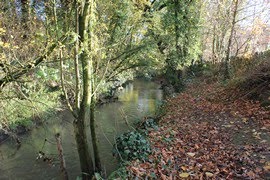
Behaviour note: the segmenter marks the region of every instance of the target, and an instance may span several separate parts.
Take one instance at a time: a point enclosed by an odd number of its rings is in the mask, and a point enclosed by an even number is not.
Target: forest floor
[[[217,83],[210,83],[200,79],[194,83],[190,83],[187,87],[186,90],[175,97],[167,100],[167,104],[165,108],[166,114],[159,120],[159,129],[150,131],[148,137],[151,143],[153,153],[149,156],[149,160],[145,162],[138,161],[134,161],[127,168],[132,175],[143,178],[172,179],[270,179],[270,111],[260,106],[259,102],[253,102],[238,96],[237,91],[227,89],[223,86]]]

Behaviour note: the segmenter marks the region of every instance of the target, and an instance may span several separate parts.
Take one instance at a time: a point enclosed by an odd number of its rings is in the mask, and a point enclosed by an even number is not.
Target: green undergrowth
[[[118,158],[123,161],[128,161],[138,159],[143,160],[147,160],[148,156],[151,152],[151,149],[149,141],[147,140],[145,136],[140,133],[136,131],[130,131],[132,132],[125,133],[119,136],[116,140],[116,142],[114,146],[113,154],[117,155]]]
[[[121,164],[120,169],[119,167],[116,171],[112,172],[108,178],[109,179],[128,179],[129,176],[127,171],[126,168],[130,163],[130,162],[134,160],[139,161],[148,161],[148,157],[151,153],[151,148],[149,140],[147,138],[148,132],[152,130],[158,130],[158,125],[156,119],[150,118],[149,118],[145,120],[144,121],[137,124],[137,129],[134,131],[129,132],[121,134],[118,138],[117,136],[116,142],[114,145],[113,154],[120,160]]]
[[[40,88],[32,87],[29,88],[35,88],[35,91],[30,91],[28,86],[25,92],[7,91],[5,93],[5,97],[2,98],[0,102],[0,115],[1,113],[0,122],[0,129],[4,128],[7,130],[15,130],[17,126],[23,126],[27,128],[44,121],[50,116],[52,116],[60,106],[59,96],[61,92],[57,91],[52,92],[48,91],[45,87],[38,87]]]
[[[124,164],[122,164],[120,168],[119,168],[115,171],[111,173],[107,179],[109,180],[122,179],[128,179],[129,177],[128,172],[126,168],[127,165],[128,167],[128,164],[126,163]]]
[[[112,172],[108,178],[109,179],[128,179],[129,176],[126,168],[130,162],[134,160],[147,161],[148,157],[151,153],[151,147],[149,142],[145,135],[141,133],[138,131],[132,131],[120,135],[116,140],[116,143],[114,144],[113,153],[120,161],[121,165],[116,171]]]

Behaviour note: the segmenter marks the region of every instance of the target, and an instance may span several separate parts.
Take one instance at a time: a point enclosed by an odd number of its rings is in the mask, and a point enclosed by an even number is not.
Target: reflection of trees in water
[[[3,160],[4,159],[1,149],[0,152],[0,159]],[[0,160],[0,166],[2,164]]]
[[[137,110],[141,113],[145,113],[148,112],[149,109],[148,104],[148,99],[140,98],[138,100]]]
[[[73,162],[77,162],[76,149],[71,147],[75,147],[73,135],[72,126],[71,121],[72,123],[73,118],[70,113],[64,111],[55,119],[53,118],[42,126],[32,130],[30,134],[22,137],[23,142],[21,149],[18,151],[12,143],[1,146],[0,157],[0,163],[5,164],[5,167],[12,167],[14,171],[19,171],[18,173],[24,173],[17,169],[25,164],[29,164],[28,168],[32,168],[33,164],[37,169],[27,173],[35,176],[41,172],[39,168],[43,167],[44,176],[51,177],[56,173],[58,173],[58,169],[52,171],[49,166],[42,162],[43,159],[36,161],[36,157],[40,151],[45,155],[41,154],[45,159],[49,158],[53,158],[53,163],[58,167],[57,154],[58,156],[54,135],[56,132],[60,132],[63,139],[63,147],[67,161],[67,167],[76,167],[70,172],[76,174],[79,167],[79,165]],[[115,137],[121,133],[129,131],[128,129],[126,121],[131,125],[143,117],[148,116],[155,112],[156,104],[156,100],[160,100],[162,96],[157,84],[150,82],[143,82],[137,83],[127,85],[120,93],[119,102],[109,103],[97,108],[96,114],[98,126],[100,144],[100,148],[107,172],[113,171],[117,166],[116,160],[112,157],[111,152],[112,142],[114,142]],[[4,169],[3,173],[0,172],[0,178],[9,174],[8,170]],[[120,111],[122,108],[122,117]]]

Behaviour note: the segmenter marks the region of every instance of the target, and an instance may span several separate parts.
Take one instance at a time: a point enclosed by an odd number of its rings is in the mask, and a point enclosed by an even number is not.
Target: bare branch
[[[66,102],[69,109],[75,118],[76,116],[77,118],[77,115],[75,111],[73,109],[70,102],[65,86],[64,81],[63,66],[62,55],[62,51],[60,48],[60,56],[59,54],[60,58],[59,56],[60,60],[60,70],[61,84],[63,93],[65,97]]]
[[[20,69],[16,71],[8,72],[4,77],[0,79],[0,88],[2,88],[7,84],[9,83],[17,80],[30,71],[34,69],[43,62],[44,62],[49,55],[51,55],[54,50],[58,45],[59,44],[58,42],[53,44],[52,44],[44,54],[37,58],[33,61],[25,65]],[[66,36],[63,36],[60,41],[60,42],[64,42],[66,40]]]

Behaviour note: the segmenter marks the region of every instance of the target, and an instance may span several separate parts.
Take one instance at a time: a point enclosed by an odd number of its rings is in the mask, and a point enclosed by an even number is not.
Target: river
[[[61,179],[56,142],[54,136],[57,132],[61,134],[66,164],[70,179],[75,179],[80,173],[79,161],[74,138],[72,126],[73,116],[67,111],[65,111],[45,121],[49,122],[32,130],[31,133],[26,134],[21,137],[22,143],[21,147],[17,149],[16,144],[12,141],[8,141],[0,146],[0,180],[10,180],[19,179],[23,180],[34,179]],[[128,132],[131,128],[126,124],[133,124],[139,121],[146,116],[153,116],[158,105],[161,101],[163,96],[158,84],[150,81],[140,80],[135,80],[134,82],[127,85],[119,94],[119,101],[103,105],[97,108],[96,113],[96,118],[98,129],[99,146],[102,164],[105,174],[108,175],[119,167],[119,162],[112,155],[112,146],[116,137],[121,133]],[[41,159],[37,159],[39,150],[40,151],[44,152],[47,157],[53,160],[50,162],[45,162]]]

